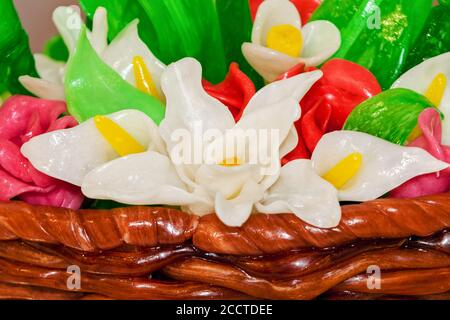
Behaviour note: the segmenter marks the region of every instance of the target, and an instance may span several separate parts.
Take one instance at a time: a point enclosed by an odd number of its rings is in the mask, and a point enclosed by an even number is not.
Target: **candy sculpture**
[[[43,53],[32,54],[12,0],[0,0],[0,76],[0,262],[0,299],[450,299],[450,90],[450,42],[445,17],[450,16],[450,7],[446,1],[320,0],[146,0],[132,1],[114,0],[80,1],[86,22],[74,7],[56,7],[52,17],[60,35],[48,40]],[[72,268],[83,275],[78,285],[68,285]],[[368,285],[373,267],[382,273],[377,286]]]

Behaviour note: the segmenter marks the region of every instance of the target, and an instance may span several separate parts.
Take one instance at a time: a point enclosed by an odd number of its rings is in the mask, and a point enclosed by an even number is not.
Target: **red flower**
[[[323,65],[321,69],[324,75],[311,89],[305,96],[300,103],[302,110],[302,117],[296,124],[297,130],[302,139],[296,149],[284,159],[285,162],[301,158],[309,158],[314,150],[316,145],[323,135],[329,132],[337,130],[341,130],[346,120],[355,107],[364,101],[381,92],[381,88],[377,80],[371,72],[359,65],[343,59],[332,59]],[[314,70],[316,68],[304,68],[304,64],[300,64],[279,77],[279,79],[285,79],[306,72]]]
[[[13,96],[7,100],[0,109],[0,201],[6,201],[16,197],[32,204],[49,205],[77,209],[82,205],[83,197],[80,188],[50,177],[36,170],[20,151],[21,145],[35,136],[48,132],[75,126],[77,123],[73,117],[68,116],[58,117],[66,111],[66,106],[64,102],[52,101],[24,96]]]
[[[239,65],[236,63],[231,63],[228,74],[223,82],[217,85],[213,85],[203,79],[203,87],[209,95],[217,99],[227,106],[237,122],[240,118],[243,111],[250,100],[256,92],[255,86],[251,80],[239,69]]]

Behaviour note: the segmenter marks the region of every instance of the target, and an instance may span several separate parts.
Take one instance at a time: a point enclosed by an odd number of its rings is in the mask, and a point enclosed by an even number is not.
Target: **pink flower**
[[[16,197],[31,204],[46,205],[76,209],[80,208],[84,198],[81,192],[80,188],[48,176],[36,170],[26,158],[21,154],[20,149],[23,144],[35,136],[51,131],[77,126],[76,120],[70,116],[59,117],[67,110],[64,102],[46,100],[25,96],[13,96],[6,101],[0,109],[0,201],[6,201]]]
[[[408,145],[412,147],[418,147],[426,150],[436,158],[445,162],[450,163],[450,147],[442,145],[442,130],[440,116],[438,112],[433,107],[425,110],[420,114],[418,122],[422,132],[421,136]],[[428,195],[442,193],[450,191],[450,168],[440,172],[419,176],[405,183],[391,192],[390,196],[397,198],[413,198]]]

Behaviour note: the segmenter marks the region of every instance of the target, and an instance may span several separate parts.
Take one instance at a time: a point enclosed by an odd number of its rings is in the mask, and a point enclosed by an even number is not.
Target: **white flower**
[[[160,82],[160,77],[166,67],[162,62],[157,59],[139,37],[138,32],[138,19],[133,21],[108,45],[107,41],[108,27],[106,10],[101,7],[96,10],[93,20],[92,32],[88,31],[88,38],[92,46],[99,56],[126,81],[133,85],[136,85],[133,69],[133,58],[137,56],[142,57],[151,75],[155,86],[161,95]],[[66,65],[64,62],[56,61],[42,54],[35,54],[36,68],[40,78],[36,78],[28,76],[23,76],[19,79],[23,86],[32,93],[40,98],[58,100],[65,100],[64,85],[64,80]],[[81,18],[77,12],[70,7],[58,7],[53,14],[53,19],[56,26],[71,54],[75,51],[83,23]]]
[[[335,25],[328,21],[314,21],[307,24],[302,27],[301,18],[294,4],[287,0],[266,0],[259,7],[255,20],[252,35],[251,43],[243,43],[242,50],[244,55],[250,64],[265,80],[270,82],[296,65],[302,62],[307,66],[317,66],[323,63],[337,51],[341,44],[340,32]],[[275,42],[276,49],[272,44],[268,42]]]
[[[448,52],[429,59],[411,69],[401,76],[392,86],[392,88],[404,88],[412,90],[424,95],[439,108],[444,115],[444,118],[442,124],[442,131],[443,129],[442,140],[443,144],[450,145],[450,59],[450,52]]]

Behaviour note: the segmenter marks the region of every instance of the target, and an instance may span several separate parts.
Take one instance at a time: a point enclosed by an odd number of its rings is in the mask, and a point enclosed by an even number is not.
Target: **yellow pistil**
[[[223,166],[228,167],[238,166],[242,164],[239,158],[237,157],[233,157],[231,158],[225,159],[224,161],[219,164],[219,165]]]
[[[437,107],[441,104],[442,98],[443,98],[447,83],[447,79],[445,75],[443,73],[439,73],[433,80],[429,86],[425,94],[426,97]]]
[[[94,121],[96,127],[102,135],[104,137],[117,153],[120,156],[125,156],[130,154],[134,154],[138,153],[145,152],[145,148],[133,137],[124,129],[119,125],[112,120],[104,116],[95,116]]]
[[[301,31],[291,25],[287,24],[275,26],[269,30],[267,37],[267,47],[293,57],[299,57],[301,53],[303,42]]]
[[[155,85],[151,75],[142,57],[140,56],[135,56],[133,60],[133,67],[136,84],[136,87],[141,91],[148,94],[153,96],[161,100],[160,96]]]
[[[338,189],[342,188],[346,184],[355,176],[360,169],[362,164],[362,153],[352,153],[343,159],[323,176],[323,178],[332,184]]]
[[[419,125],[417,125],[413,130],[408,137],[405,142],[405,144],[408,144],[416,139],[422,135],[422,131]]]

